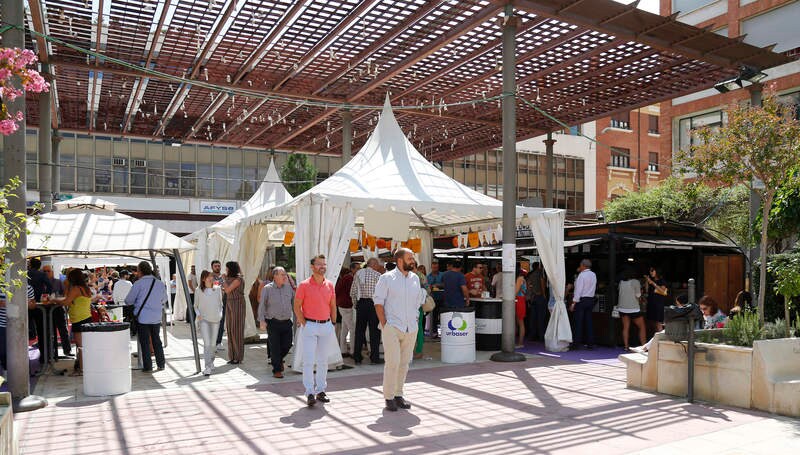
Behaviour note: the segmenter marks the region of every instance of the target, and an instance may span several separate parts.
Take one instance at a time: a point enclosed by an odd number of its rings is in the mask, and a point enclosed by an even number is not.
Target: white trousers
[[[203,341],[205,369],[213,369],[214,365],[217,331],[218,333],[219,322],[209,322],[202,318],[199,322],[200,333]]]
[[[305,388],[305,395],[316,394],[325,391],[327,386],[328,354],[328,348],[332,343],[334,350],[336,345],[335,332],[335,328],[333,323],[329,321],[325,323],[319,323],[307,321],[302,331],[303,369],[303,384]],[[316,374],[314,372],[316,364]]]
[[[346,353],[353,354],[353,347],[355,339],[355,316],[353,308],[342,308],[338,308],[341,318],[341,327],[339,335],[339,343],[340,349],[343,354]],[[349,348],[348,347],[347,338],[349,334],[350,339]]]

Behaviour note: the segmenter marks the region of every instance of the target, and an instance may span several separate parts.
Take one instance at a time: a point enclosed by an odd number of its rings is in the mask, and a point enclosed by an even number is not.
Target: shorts
[[[629,317],[632,319],[636,319],[644,316],[641,311],[630,313],[620,312],[620,317],[627,316],[625,317]]]
[[[77,322],[74,322],[71,324],[73,333],[74,332],[81,332],[82,330],[82,326],[86,324],[94,322],[93,321],[91,317]]]
[[[526,314],[526,303],[525,296],[516,296],[515,303],[516,318],[520,320],[525,318]]]

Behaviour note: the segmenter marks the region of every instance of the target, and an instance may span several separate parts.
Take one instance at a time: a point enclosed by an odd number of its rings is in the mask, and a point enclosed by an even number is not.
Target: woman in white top
[[[619,284],[619,288],[618,303],[617,307],[622,321],[622,334],[625,351],[629,351],[629,334],[631,320],[638,329],[640,342],[643,346],[646,341],[646,337],[644,319],[640,306],[640,300],[642,293],[642,289],[641,284],[633,270],[627,269],[623,274],[623,278]]]
[[[195,292],[195,299],[194,306],[201,334],[203,340],[205,368],[203,373],[207,378],[213,370],[213,366],[216,346],[215,342],[223,310],[222,293],[222,288],[214,284],[214,276],[209,270],[203,270],[200,279],[199,287]]]

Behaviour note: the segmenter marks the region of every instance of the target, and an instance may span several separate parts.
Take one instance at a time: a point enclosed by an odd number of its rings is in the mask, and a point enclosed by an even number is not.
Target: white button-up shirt
[[[588,297],[593,298],[595,296],[597,281],[596,274],[589,269],[584,269],[578,276],[575,282],[573,299],[573,302],[579,302],[581,298]]]
[[[380,276],[376,285],[373,299],[375,305],[383,305],[387,325],[391,325],[404,332],[413,332],[418,330],[419,309],[425,299],[426,293],[420,286],[419,277],[411,271],[405,277],[399,269],[395,269]]]

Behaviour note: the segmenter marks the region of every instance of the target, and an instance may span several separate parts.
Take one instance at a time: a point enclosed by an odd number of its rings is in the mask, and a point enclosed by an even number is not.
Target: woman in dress
[[[79,269],[72,269],[67,275],[67,285],[64,297],[59,299],[53,299],[58,303],[67,307],[75,342],[77,349],[77,355],[72,375],[75,376],[81,375],[82,367],[82,338],[81,329],[82,325],[92,322],[91,311],[91,306],[92,292],[87,283],[83,272]]]
[[[244,352],[244,334],[245,318],[247,313],[246,308],[246,303],[244,291],[244,285],[239,264],[234,261],[226,262],[226,273],[224,282],[222,288],[226,295],[227,309],[225,325],[228,336],[229,364],[239,364],[243,360]]]
[[[420,360],[423,356],[424,330],[425,322],[425,314],[420,306],[419,310],[417,338],[413,357]],[[427,272],[424,265],[418,265],[414,264],[414,268],[412,269],[419,279],[421,288],[426,290],[428,294],[430,293],[427,278]]]
[[[525,278],[525,273],[519,264],[517,266],[515,276],[516,276],[515,289],[515,307],[517,331],[517,339],[516,348],[522,348],[525,335],[526,298],[527,288],[527,284]]]
[[[647,297],[646,319],[651,327],[651,331],[655,333],[664,329],[664,308],[670,304],[670,301],[667,284],[663,277],[661,270],[651,267],[648,274],[644,277],[646,281],[645,285]]]
[[[197,320],[199,321],[200,331],[203,340],[205,368],[203,373],[207,378],[213,372],[215,351],[215,342],[222,313],[223,308],[222,299],[222,289],[214,284],[214,277],[211,272],[207,270],[203,270],[201,276],[198,290],[195,295],[195,300],[194,304]]]

